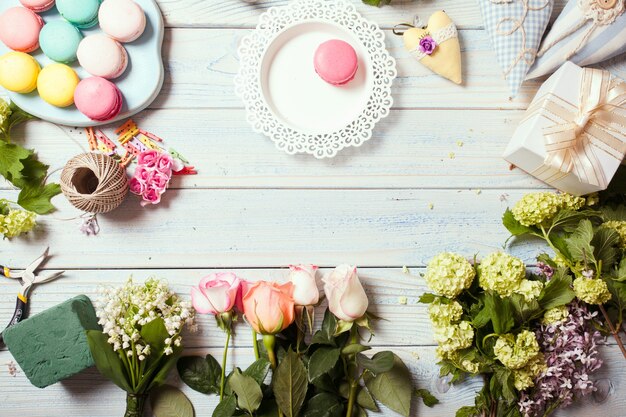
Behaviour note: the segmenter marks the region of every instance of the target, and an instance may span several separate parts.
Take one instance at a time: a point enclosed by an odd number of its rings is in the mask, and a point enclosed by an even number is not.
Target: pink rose
[[[241,299],[241,279],[232,273],[214,273],[202,279],[197,287],[192,287],[191,291],[192,303],[197,312],[204,314],[213,314],[215,315],[231,311],[236,306],[238,298]]]
[[[144,166],[138,165],[136,168],[134,173],[134,177],[145,184],[147,184],[151,179],[153,175],[153,170]]]
[[[161,153],[158,160],[156,165],[156,169],[161,172],[171,174],[172,167],[173,163],[173,161],[170,155],[166,153]]]
[[[129,184],[130,188],[130,192],[137,195],[142,195],[144,192],[146,188],[145,183],[141,182],[141,181],[134,177],[132,179],[131,177]]]
[[[138,159],[137,157],[137,162],[139,166],[143,166],[151,168],[151,167],[155,167],[159,158],[159,153],[155,150],[148,150],[139,154]]]
[[[319,292],[316,281],[316,275],[318,267],[314,265],[292,265],[290,268],[289,280],[294,284],[294,290],[293,297],[296,305],[304,306],[308,306],[317,304],[319,300]]]
[[[154,171],[151,180],[151,186],[155,188],[156,189],[160,190],[160,192],[164,192],[167,187],[170,180],[171,176],[166,175],[161,172],[157,171]]]
[[[293,298],[293,285],[291,282],[281,285],[274,282],[258,281],[250,286],[245,293],[243,297],[243,309],[247,321],[256,332],[264,335],[275,334],[280,332],[288,327],[295,319],[295,306]]]
[[[368,299],[366,294],[358,277],[356,267],[347,265],[340,265],[323,278],[325,295],[328,299],[330,311],[338,318],[343,321],[352,322],[360,318],[366,313],[368,306]]]
[[[161,192],[158,190],[151,187],[148,187],[144,192],[142,196],[144,201],[151,204],[157,204],[160,202],[161,196]]]

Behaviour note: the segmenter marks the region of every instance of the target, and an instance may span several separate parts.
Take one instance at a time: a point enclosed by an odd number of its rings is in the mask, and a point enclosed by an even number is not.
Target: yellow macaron
[[[37,61],[30,55],[26,53],[13,51],[5,54],[0,57],[0,85],[10,91],[21,93],[31,93],[37,86],[37,81],[40,71],[40,67]]]
[[[40,97],[49,104],[59,107],[66,107],[74,104],[74,92],[80,80],[78,76],[74,70],[68,66],[60,63],[55,63],[47,66],[42,69],[37,80],[37,87]]]

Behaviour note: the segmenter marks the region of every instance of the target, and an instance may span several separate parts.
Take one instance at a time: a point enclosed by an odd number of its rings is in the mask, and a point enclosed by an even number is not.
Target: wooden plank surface
[[[98,285],[120,285],[131,274],[140,280],[152,275],[166,278],[183,295],[204,275],[219,268],[233,269],[244,278],[285,280],[287,264],[310,261],[328,267],[343,263],[357,263],[370,298],[372,311],[391,321],[378,326],[372,343],[378,349],[394,349],[409,364],[417,384],[434,392],[443,403],[432,409],[417,405],[413,415],[440,417],[453,415],[456,408],[471,404],[482,383],[476,379],[449,387],[437,377],[432,338],[425,307],[417,302],[426,287],[419,275],[432,255],[444,250],[483,255],[501,248],[508,235],[499,221],[503,211],[526,192],[548,187],[519,170],[512,170],[500,156],[541,81],[525,82],[518,97],[510,99],[475,0],[393,0],[391,6],[373,8],[352,0],[358,11],[385,29],[387,46],[397,61],[398,77],[393,86],[394,107],[390,115],[378,125],[371,140],[359,148],[342,151],[335,159],[319,161],[307,156],[290,156],[277,151],[269,139],[250,131],[241,100],[234,95],[233,80],[238,68],[237,45],[255,26],[259,15],[270,7],[285,5],[288,0],[158,0],[167,25],[163,51],[167,75],[163,90],[149,109],[134,117],[142,127],[163,137],[198,168],[198,176],[175,179],[161,206],[141,208],[131,195],[119,210],[99,217],[102,233],[94,238],[80,235],[78,213],[61,196],[53,200],[61,209],[51,216],[41,217],[39,230],[22,240],[0,241],[0,261],[15,267],[24,266],[49,244],[53,255],[45,268],[68,269],[62,280],[34,289],[31,313],[39,312],[79,293],[95,297]],[[21,372],[14,378],[6,371],[12,355],[0,350],[0,417],[122,416],[124,394],[92,369],[42,391],[31,386]],[[400,39],[389,30],[397,23],[411,21],[416,13],[423,18],[443,8],[460,27],[464,83],[460,87],[429,72],[406,53]],[[32,121],[14,131],[14,140],[37,149],[42,160],[51,165],[51,180],[58,180],[60,168],[87,143],[81,130]],[[626,416],[626,401],[622,394],[626,366],[611,340],[602,353],[607,364],[598,375],[601,391],[558,416],[586,417],[595,414],[611,417]],[[199,318],[200,331],[187,337],[187,354],[220,354],[223,336],[208,317]],[[247,331],[234,337],[231,359],[243,367],[252,360]],[[17,286],[0,281],[0,321],[11,316]],[[543,247],[535,241],[523,241],[510,250],[530,264]],[[200,417],[210,415],[217,400],[186,389]],[[598,65],[626,79],[626,59],[622,56]],[[0,198],[15,198],[16,193],[2,181]],[[567,0],[556,0],[554,18]],[[402,271],[403,265],[411,266],[411,276]],[[174,374],[170,382],[181,385]],[[112,126],[103,129],[112,135]],[[394,415],[386,409],[381,415]]]

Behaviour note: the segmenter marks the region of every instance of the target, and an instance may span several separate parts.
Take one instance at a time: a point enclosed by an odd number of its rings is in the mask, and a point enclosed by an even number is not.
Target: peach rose
[[[293,297],[293,285],[291,282],[280,285],[274,282],[260,281],[254,283],[249,283],[247,290],[244,295],[242,300],[244,313],[247,321],[256,332],[265,335],[276,334],[287,328],[295,320],[295,305]]]

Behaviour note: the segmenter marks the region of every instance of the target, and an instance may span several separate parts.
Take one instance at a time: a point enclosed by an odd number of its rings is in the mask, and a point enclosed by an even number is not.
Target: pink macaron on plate
[[[343,1],[330,2],[322,0],[295,0],[285,6],[273,8],[259,19],[260,23],[254,33],[243,39],[239,47],[240,68],[235,80],[237,93],[243,100],[254,130],[269,136],[279,149],[291,154],[306,153],[319,158],[334,157],[341,149],[351,146],[359,146],[372,137],[372,131],[377,122],[388,114],[392,104],[391,85],[396,75],[395,61],[385,48],[384,33],[377,25],[362,18],[351,3]]]
[[[128,56],[128,67],[121,76],[112,80],[120,91],[123,99],[123,104],[117,116],[105,121],[92,120],[84,114],[74,105],[64,108],[55,107],[43,101],[35,91],[29,94],[20,94],[7,92],[11,100],[26,111],[42,119],[58,124],[78,127],[93,126],[111,123],[127,118],[146,108],[156,97],[161,89],[164,78],[164,69],[161,52],[164,32],[163,18],[155,0],[134,0],[144,10],[146,18],[146,25],[143,34],[135,41],[123,44]],[[39,14],[45,22],[62,19],[55,7]],[[54,62],[44,55],[40,48],[30,54],[44,67]],[[92,76],[77,61],[70,65],[78,74],[81,79],[86,79]],[[0,14],[10,7],[21,6],[20,0],[1,0],[0,5]],[[80,30],[84,36],[103,33],[102,29],[97,24],[94,28]],[[0,41],[0,56],[10,50]],[[0,94],[4,92],[0,86]]]

